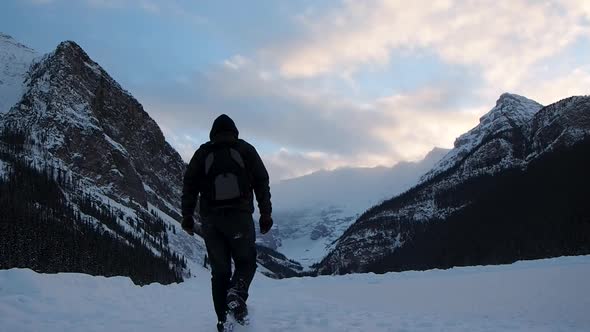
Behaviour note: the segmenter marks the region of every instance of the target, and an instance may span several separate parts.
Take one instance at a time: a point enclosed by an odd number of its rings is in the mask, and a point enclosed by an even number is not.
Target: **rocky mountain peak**
[[[505,92],[501,94],[496,103],[496,105],[501,104],[508,104],[512,103],[525,104],[529,104],[533,106],[533,108],[539,105],[541,105],[535,101],[523,96],[517,94],[506,92]]]
[[[497,101],[495,106],[487,113],[481,117],[479,125],[457,139],[455,143],[455,147],[459,147],[472,141],[481,141],[488,135],[492,135],[506,129],[519,127],[527,123],[531,120],[535,113],[539,111],[544,106],[536,102],[525,97],[514,94],[507,93],[503,93]]]
[[[59,44],[55,50],[52,56],[57,58],[61,60],[65,63],[69,64],[69,67],[80,67],[84,65],[91,67],[99,67],[78,44],[72,41],[64,41]],[[101,73],[95,72],[99,75]]]
[[[92,181],[109,196],[132,200],[145,207],[150,203],[170,212],[170,207],[180,201],[181,177],[185,166],[179,154],[166,142],[163,134],[157,124],[145,111],[140,103],[127,92],[113,79],[75,42],[67,41],[62,43],[51,53],[46,55],[32,66],[26,78],[27,87],[22,99],[5,118],[6,124],[29,131],[33,139],[42,144],[49,154],[58,159],[74,173]]]
[[[471,164],[468,168],[472,170],[477,168],[493,166],[494,163],[506,162],[506,158],[510,159],[523,157],[522,140],[529,135],[531,119],[544,106],[525,97],[514,94],[504,93],[498,99],[495,106],[487,113],[481,117],[478,125],[455,140],[454,147],[446,156],[442,158],[436,166],[422,178],[422,182],[462,163],[478,149],[485,156],[475,156],[477,160],[477,165]],[[479,149],[484,145],[488,145],[488,149]],[[510,153],[504,153],[509,149]],[[480,162],[485,159],[484,163]]]
[[[77,53],[82,55],[89,59],[88,55],[86,53],[82,48],[82,47],[75,42],[70,40],[65,40],[67,41],[62,41],[56,48],[56,52],[67,51],[77,52]]]
[[[534,114],[540,110],[544,106],[534,101],[519,95],[507,93],[503,93],[497,101],[495,107],[486,114],[480,118],[480,126],[494,126],[493,122],[506,121],[511,126],[520,126],[530,121]]]
[[[60,54],[58,53],[63,53],[75,55],[79,57],[83,60],[90,60],[90,58],[87,54],[81,47],[80,45],[73,41],[62,41],[56,48],[55,53]]]

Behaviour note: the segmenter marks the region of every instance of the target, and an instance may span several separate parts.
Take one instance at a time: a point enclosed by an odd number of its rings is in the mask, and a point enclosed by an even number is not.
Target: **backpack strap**
[[[213,165],[214,159],[214,155],[213,151],[210,151],[207,156],[205,162],[205,173],[207,176],[209,172],[212,165]]]
[[[240,167],[246,169],[244,161],[241,155],[237,150],[232,147],[230,147],[230,154],[232,158]]]

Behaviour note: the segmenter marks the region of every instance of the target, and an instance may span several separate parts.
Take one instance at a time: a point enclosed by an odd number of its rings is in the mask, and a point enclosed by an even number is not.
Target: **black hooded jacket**
[[[184,182],[182,198],[182,213],[183,217],[188,217],[193,215],[199,194],[203,193],[205,177],[205,160],[212,144],[216,144],[231,142],[241,155],[251,178],[252,189],[256,196],[259,209],[261,214],[271,214],[272,210],[270,189],[269,186],[269,175],[259,155],[254,147],[245,141],[238,138],[239,132],[232,119],[228,116],[223,114],[214,121],[210,134],[210,141],[200,146],[193,156],[189,164],[184,177]],[[205,218],[210,212],[210,207],[205,195],[201,195],[199,210],[200,215]],[[244,205],[235,207],[238,209],[253,213],[254,209],[253,199],[252,194]]]

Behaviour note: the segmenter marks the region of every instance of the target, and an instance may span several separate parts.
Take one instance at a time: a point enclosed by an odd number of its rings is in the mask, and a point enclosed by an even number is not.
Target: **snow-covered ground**
[[[252,324],[248,327],[237,327],[236,331],[521,331],[590,331],[590,255],[514,263],[514,265],[460,268],[419,272],[390,273],[384,275],[362,274],[333,277],[303,278],[275,280],[258,275],[254,281],[250,301]],[[128,278],[108,278],[74,274],[45,275],[22,269],[0,271],[0,331],[214,331],[215,319],[211,302],[208,276],[204,270],[195,278],[181,284],[166,286],[155,284],[143,287],[134,286]]]

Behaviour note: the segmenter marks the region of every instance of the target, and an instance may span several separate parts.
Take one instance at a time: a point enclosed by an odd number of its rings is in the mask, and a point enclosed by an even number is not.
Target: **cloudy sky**
[[[0,7],[0,30],[41,52],[49,52],[62,40],[75,40],[119,82],[137,97],[160,125],[170,143],[188,160],[197,146],[207,139],[212,120],[221,113],[228,113],[236,122],[243,137],[258,147],[275,181],[308,173],[315,170],[349,166],[392,165],[399,161],[420,159],[435,146],[451,147],[456,137],[476,125],[480,116],[489,110],[502,92],[517,93],[546,104],[571,95],[590,93],[590,0],[437,1],[352,0],[338,1],[287,0],[237,1],[147,0],[2,0]]]

